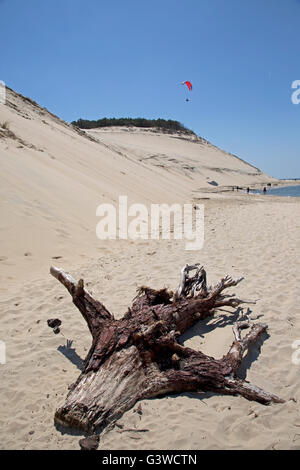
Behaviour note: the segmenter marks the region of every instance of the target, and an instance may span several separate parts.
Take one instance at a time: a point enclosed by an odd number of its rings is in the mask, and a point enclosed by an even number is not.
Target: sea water
[[[295,185],[293,186],[288,186],[273,188],[266,187],[266,191],[265,195],[282,196],[300,197],[300,185]],[[261,190],[251,190],[251,192],[259,193],[260,194],[264,192]]]

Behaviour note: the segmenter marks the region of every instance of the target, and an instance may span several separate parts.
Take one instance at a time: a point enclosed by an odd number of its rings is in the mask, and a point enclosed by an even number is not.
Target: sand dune
[[[260,299],[251,308],[251,319],[261,319],[269,325],[269,336],[251,349],[245,358],[240,376],[284,398],[286,403],[266,407],[243,398],[209,394],[185,394],[141,401],[142,416],[130,409],[119,421],[126,428],[149,429],[145,433],[121,432],[117,427],[101,436],[99,449],[300,449],[299,364],[292,363],[292,343],[300,338],[299,303],[300,201],[295,198],[268,197],[231,192],[208,192],[227,185],[254,185],[274,180],[246,163],[204,141],[145,130],[127,129],[92,130],[84,134],[13,91],[8,90],[8,104],[0,107],[0,123],[9,122],[8,129],[0,128],[1,190],[1,242],[0,265],[1,340],[6,342],[6,364],[0,364],[0,449],[79,449],[78,436],[60,433],[53,424],[54,411],[65,401],[68,385],[76,380],[82,362],[90,346],[90,337],[87,327],[64,288],[48,274],[50,264],[61,266],[77,279],[83,277],[89,290],[118,318],[123,315],[140,285],[177,288],[181,267],[186,263],[201,262],[207,270],[209,283],[214,283],[227,273],[235,277],[242,275],[246,279],[234,290],[241,298]],[[205,204],[205,243],[201,251],[187,251],[182,240],[127,240],[101,241],[96,238],[96,207],[102,202],[117,202],[119,194],[126,194],[131,202],[201,202]],[[221,310],[206,322],[195,325],[183,338],[185,344],[219,358],[228,350],[233,338],[232,325],[236,316]],[[47,327],[47,318],[61,317],[63,331],[57,336]],[[220,185],[214,188],[208,181],[215,181]],[[67,349],[67,339],[73,342]]]
[[[209,182],[216,181],[220,186],[229,184],[244,185],[267,182],[274,180],[246,163],[213,146],[202,139],[188,138],[178,134],[170,135],[138,129],[126,129],[94,130],[87,133],[79,131],[30,100],[9,89],[7,89],[7,105],[0,105],[0,123],[8,122],[8,130],[0,128],[0,148],[1,170],[0,178],[1,204],[1,286],[13,285],[19,278],[26,279],[34,272],[45,272],[53,256],[62,256],[67,264],[97,252],[102,247],[95,235],[97,206],[103,202],[117,203],[119,195],[128,195],[128,202],[149,203],[189,202],[204,188],[213,188]]]

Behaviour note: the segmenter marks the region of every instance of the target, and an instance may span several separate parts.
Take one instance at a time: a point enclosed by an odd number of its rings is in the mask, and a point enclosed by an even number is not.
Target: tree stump
[[[220,307],[227,306],[236,307],[245,302],[232,295],[225,295],[224,290],[238,284],[243,278],[235,280],[226,275],[215,287],[207,287],[206,273],[203,267],[196,264],[191,266],[187,265],[182,268],[180,285],[175,293],[165,289],[156,290],[146,287],[140,287],[131,307],[119,321],[106,309],[102,303],[96,300],[85,290],[83,280],[76,281],[61,269],[51,266],[50,273],[67,288],[74,302],[86,321],[92,337],[92,345],[85,359],[82,371],[76,382],[70,386],[65,404],[55,412],[55,425],[61,425],[90,433],[103,428],[119,419],[123,413],[133,407],[137,401],[162,395],[190,391],[212,391],[222,394],[237,395],[265,404],[285,402],[283,400],[237,377],[237,371],[241,363],[244,352],[268,327],[263,323],[250,324],[249,319],[237,321],[233,326],[234,340],[228,352],[219,360],[180,344],[179,337],[195,323],[213,315],[214,311]],[[240,331],[245,328],[251,329],[243,339]]]

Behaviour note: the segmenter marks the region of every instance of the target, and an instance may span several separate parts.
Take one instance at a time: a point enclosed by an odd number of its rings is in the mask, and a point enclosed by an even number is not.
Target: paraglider
[[[182,81],[181,83],[182,85],[186,85],[189,91],[189,93],[192,89],[192,83],[189,81]],[[185,101],[188,102],[191,100],[188,98],[187,97]]]
[[[182,85],[187,85],[187,86],[190,92],[192,89],[192,85],[190,81],[184,81],[180,83],[182,83]]]

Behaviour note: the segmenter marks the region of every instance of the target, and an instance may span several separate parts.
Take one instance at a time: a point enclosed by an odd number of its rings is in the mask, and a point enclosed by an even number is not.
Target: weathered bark
[[[65,404],[55,412],[55,423],[89,432],[112,423],[139,400],[169,393],[179,393],[185,391],[213,391],[224,394],[241,395],[250,400],[254,400],[264,404],[284,402],[280,398],[242,380],[237,377],[237,371],[241,363],[244,352],[267,328],[266,324],[253,324],[249,333],[242,339],[241,329],[250,327],[250,322],[245,320],[236,322],[233,328],[235,339],[228,353],[219,360],[183,346],[179,342],[179,336],[197,322],[213,315],[215,309],[222,306],[236,307],[245,301],[222,293],[226,288],[237,285],[243,278],[235,280],[228,276],[224,277],[215,287],[207,287],[205,270],[197,264],[192,266],[187,265],[182,269],[180,285],[175,293],[166,289],[156,290],[145,287],[140,288],[132,306],[120,320],[116,320],[101,303],[97,301],[85,290],[83,280],[77,281],[60,269],[52,267],[50,271],[68,290],[87,323],[92,336],[92,345],[84,363],[82,372],[75,383],[71,385]],[[193,276],[188,275],[192,270],[197,270]]]

